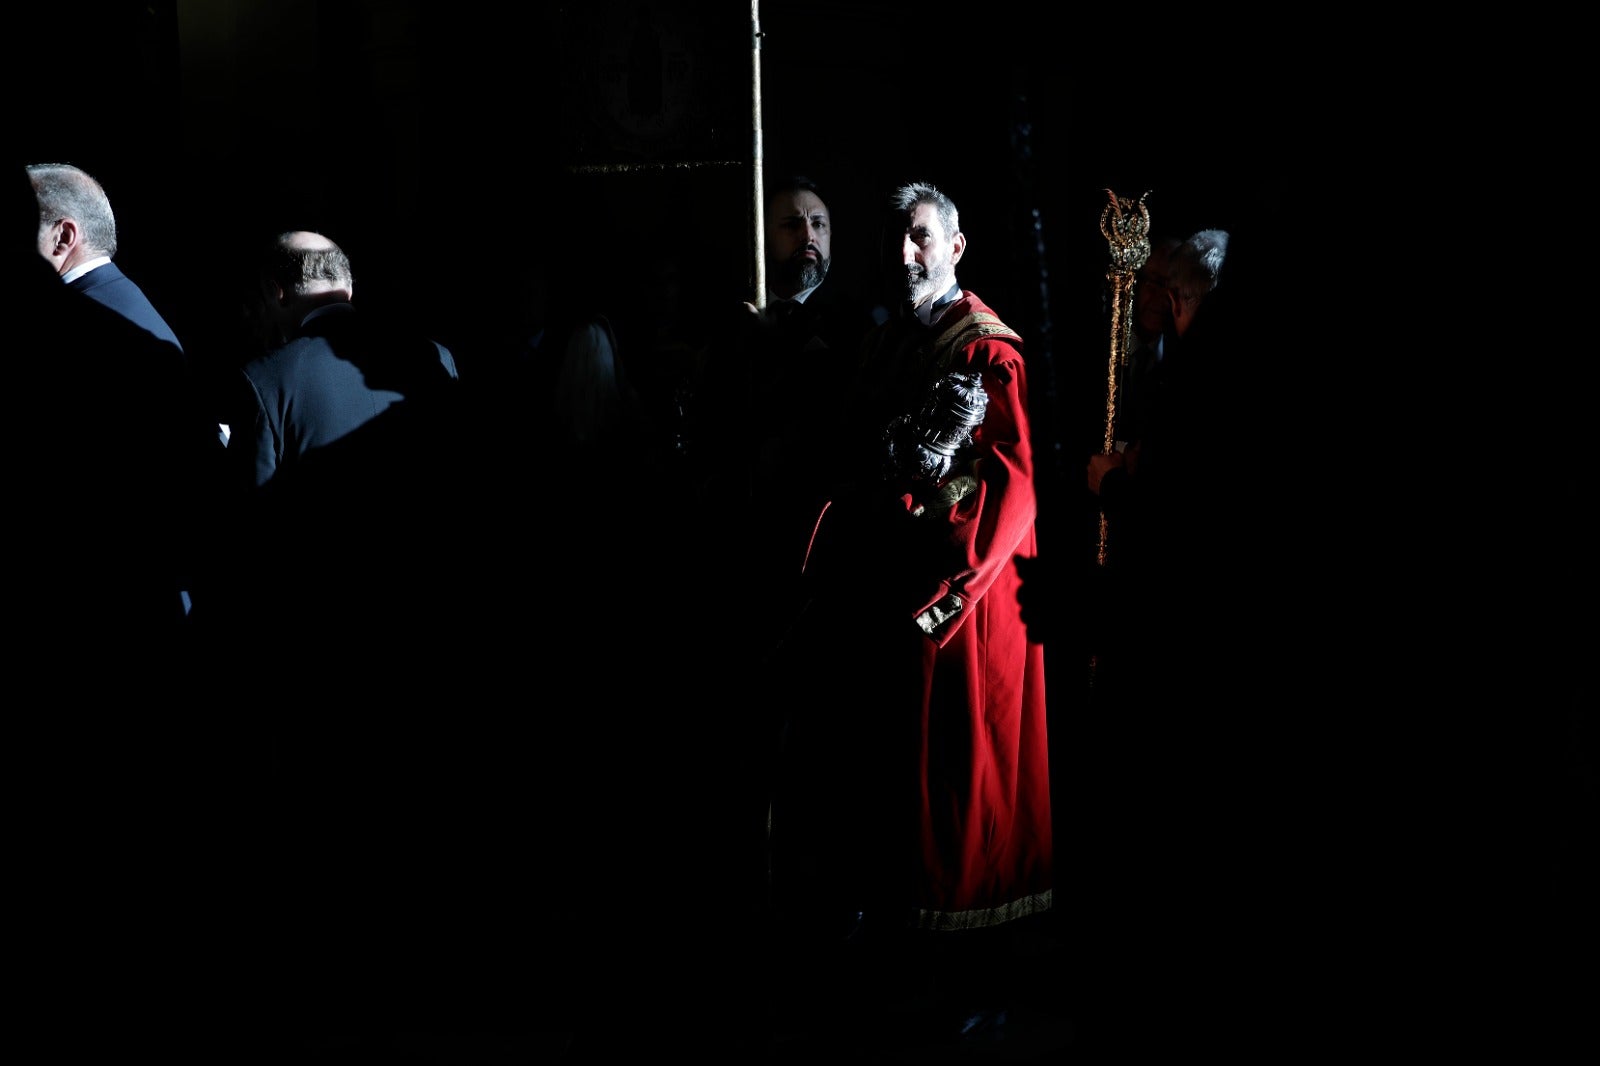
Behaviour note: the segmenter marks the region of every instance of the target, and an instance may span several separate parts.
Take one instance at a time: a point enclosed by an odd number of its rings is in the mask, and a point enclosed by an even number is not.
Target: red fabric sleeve
[[[940,576],[932,594],[909,612],[941,648],[972,614],[970,607],[983,597],[1000,573],[1014,564],[1014,557],[1030,531],[1036,515],[1033,462],[1023,357],[1018,345],[998,338],[983,338],[965,349],[966,370],[980,370],[988,401],[981,427],[973,434],[978,450],[967,472],[977,480],[977,487],[951,508],[923,520],[942,522],[950,549],[947,558],[960,561],[957,568]],[[962,606],[941,623],[924,618],[930,610],[941,616],[953,606],[951,595],[959,598]]]

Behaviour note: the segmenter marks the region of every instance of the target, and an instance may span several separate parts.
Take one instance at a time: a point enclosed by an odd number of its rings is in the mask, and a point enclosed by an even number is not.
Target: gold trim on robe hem
[[[937,931],[953,931],[993,927],[1007,922],[1047,911],[1053,905],[1053,889],[1046,890],[996,907],[955,912],[934,911],[922,909],[916,910],[912,923],[915,928]]]

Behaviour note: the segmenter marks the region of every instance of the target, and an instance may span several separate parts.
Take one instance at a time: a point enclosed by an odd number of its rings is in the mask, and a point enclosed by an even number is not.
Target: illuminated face
[[[821,199],[807,189],[777,193],[768,205],[766,220],[766,249],[770,287],[779,296],[790,297],[821,282],[826,275],[831,261],[831,227],[828,209]]]
[[[905,295],[912,305],[919,307],[943,294],[952,284],[955,266],[964,252],[965,238],[962,233],[946,234],[934,204],[920,203],[915,206],[909,216],[902,247],[905,272]]]

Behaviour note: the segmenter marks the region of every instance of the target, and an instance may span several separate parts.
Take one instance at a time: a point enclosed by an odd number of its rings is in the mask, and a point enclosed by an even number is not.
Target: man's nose
[[[916,257],[919,251],[919,247],[908,235],[903,241],[902,249],[903,257],[903,264],[909,266],[916,262]]]

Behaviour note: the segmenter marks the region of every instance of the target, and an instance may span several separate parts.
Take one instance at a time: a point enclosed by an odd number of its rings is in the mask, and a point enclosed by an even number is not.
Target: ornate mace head
[[[1111,260],[1111,271],[1132,274],[1142,267],[1148,258],[1151,248],[1148,237],[1150,219],[1144,200],[1151,194],[1148,190],[1136,201],[1118,197],[1111,189],[1105,189],[1109,202],[1102,212],[1100,223],[1101,232],[1108,242]]]

